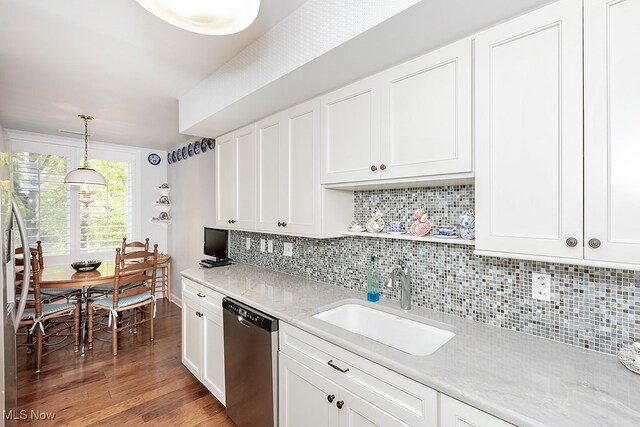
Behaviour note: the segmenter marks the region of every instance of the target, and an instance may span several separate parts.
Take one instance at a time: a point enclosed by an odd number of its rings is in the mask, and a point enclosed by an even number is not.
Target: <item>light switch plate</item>
[[[551,276],[548,274],[537,273],[533,272],[532,275],[532,297],[535,299],[545,301],[551,301]]]
[[[250,250],[251,248],[251,240],[250,238],[246,238],[246,250]]]
[[[268,253],[273,253],[273,240],[268,240],[267,244],[268,248]]]
[[[292,257],[292,254],[293,244],[288,242],[285,242],[283,245],[283,255],[287,257]]]
[[[265,252],[266,248],[266,240],[264,239],[260,239],[260,250],[261,252]]]

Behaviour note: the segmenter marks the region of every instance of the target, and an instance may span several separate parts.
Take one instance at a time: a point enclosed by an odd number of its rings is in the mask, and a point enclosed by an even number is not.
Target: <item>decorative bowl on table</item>
[[[83,261],[75,262],[71,264],[72,268],[79,272],[87,272],[96,270],[101,264],[101,261],[91,260],[89,261]]]

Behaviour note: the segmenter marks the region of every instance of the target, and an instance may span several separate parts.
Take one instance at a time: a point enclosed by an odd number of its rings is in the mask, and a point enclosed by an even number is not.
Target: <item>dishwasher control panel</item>
[[[278,323],[276,319],[249,306],[236,300],[225,297],[223,300],[223,309],[230,311],[239,317],[267,331],[273,332],[278,330]]]

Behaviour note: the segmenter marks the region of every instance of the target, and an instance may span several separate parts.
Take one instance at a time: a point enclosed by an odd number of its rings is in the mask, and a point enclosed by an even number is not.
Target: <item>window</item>
[[[80,204],[80,253],[111,251],[115,248],[120,246],[123,237],[131,238],[132,201],[130,180],[131,172],[131,167],[129,163],[125,162],[102,160],[92,160],[91,166],[106,177],[107,187],[99,187],[95,189],[95,201],[87,205]]]
[[[104,175],[108,186],[94,188],[94,201],[86,206],[78,201],[78,188],[70,188],[64,184],[65,175],[80,155],[73,148],[46,146],[35,143],[19,147],[30,152],[12,152],[13,187],[15,195],[24,218],[30,245],[35,245],[37,240],[42,240],[45,257],[52,257],[55,263],[69,262],[87,258],[104,259],[113,256],[115,248],[120,247],[123,237],[130,239],[134,233],[133,226],[134,165],[135,155],[114,150],[93,150],[97,158],[90,159],[91,166]]]
[[[70,253],[70,215],[68,190],[63,182],[68,169],[68,159],[63,156],[34,153],[14,153],[12,162],[13,170],[14,193],[26,225],[29,244],[35,246],[37,240],[41,240],[48,255],[62,255]]]

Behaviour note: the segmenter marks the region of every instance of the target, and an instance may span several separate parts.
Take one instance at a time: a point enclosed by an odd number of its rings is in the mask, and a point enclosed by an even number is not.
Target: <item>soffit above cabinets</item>
[[[181,133],[196,135],[219,135],[326,92],[471,34],[505,20],[552,2],[551,0],[482,0],[454,0],[443,2],[439,0],[406,0],[395,2],[383,0],[369,0],[365,3],[319,0],[310,0],[179,99],[179,127]]]

